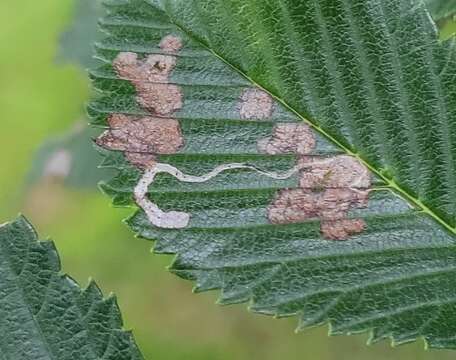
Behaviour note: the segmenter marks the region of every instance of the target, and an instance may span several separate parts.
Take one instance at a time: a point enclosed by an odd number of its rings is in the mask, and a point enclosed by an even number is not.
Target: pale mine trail
[[[245,169],[254,171],[264,176],[277,180],[284,180],[288,179],[303,169],[310,166],[304,164],[298,165],[283,173],[269,172],[261,170],[251,165],[243,163],[235,163],[220,165],[207,174],[200,176],[189,175],[184,173],[172,165],[161,163],[157,163],[145,172],[134,189],[134,195],[137,203],[145,212],[148,218],[153,225],[161,228],[174,229],[181,229],[188,226],[190,219],[190,214],[176,211],[164,212],[158,206],[148,199],[147,194],[149,186],[154,182],[156,175],[162,173],[166,173],[174,177],[180,181],[190,183],[203,183],[208,181],[225,171],[241,169]],[[312,164],[324,165],[332,162],[332,159],[328,158]],[[358,183],[354,183],[351,187],[355,190]]]

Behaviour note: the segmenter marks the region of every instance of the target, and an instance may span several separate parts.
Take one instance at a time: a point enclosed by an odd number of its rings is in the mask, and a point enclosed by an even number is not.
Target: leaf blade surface
[[[184,47],[175,56],[176,65],[166,82],[181,88],[184,106],[168,116],[179,121],[185,145],[173,153],[163,154],[151,152],[157,162],[170,165],[188,174],[201,176],[224,164],[254,164],[256,170],[282,172],[297,164],[299,153],[264,153],[258,141],[272,135],[280,124],[308,123],[314,129],[315,147],[308,155],[316,159],[349,156],[358,160],[373,173],[368,206],[350,210],[349,219],[360,219],[367,225],[361,233],[339,242],[323,239],[322,218],[316,217],[305,222],[274,224],[268,215],[280,189],[302,189],[299,174],[279,180],[244,169],[226,171],[199,183],[183,181],[170,174],[160,173],[148,190],[148,198],[165,211],[178,211],[190,214],[190,221],[184,229],[166,229],[152,225],[148,216],[141,210],[127,221],[140,236],[156,241],[155,252],[178,254],[171,270],[184,278],[195,280],[197,291],[221,289],[221,303],[251,302],[251,310],[278,316],[299,315],[303,327],[329,322],[333,333],[352,333],[373,329],[371,341],[392,337],[395,343],[409,342],[422,335],[431,347],[454,347],[451,321],[454,305],[452,285],[455,208],[454,148],[455,118],[455,41],[439,42],[434,24],[425,8],[410,1],[244,1],[153,1],[107,2],[110,13],[104,22],[108,38],[98,44],[97,54],[107,64],[93,73],[94,83],[103,96],[89,106],[94,124],[108,126],[107,119],[114,114],[138,117],[158,116],[140,104],[138,97],[138,83],[122,77],[111,64],[121,53],[132,52],[143,58],[164,52],[159,43],[170,34],[181,39]],[[119,176],[101,187],[114,198],[115,205],[134,205],[136,188],[145,171],[134,166],[120,152],[108,152],[104,165],[119,168]],[[251,87],[262,89],[274,99],[274,110],[264,118],[244,119],[242,111],[243,96]],[[114,22],[122,13],[128,21]]]
[[[14,221],[0,226],[0,327],[2,336],[0,338],[0,353],[7,359],[27,360],[102,359],[143,359],[130,333],[123,330],[121,315],[114,297],[103,299],[102,293],[95,283],[91,282],[87,288],[83,290],[69,276],[61,274],[59,258],[53,243],[49,241],[40,242],[31,224],[22,216]]]

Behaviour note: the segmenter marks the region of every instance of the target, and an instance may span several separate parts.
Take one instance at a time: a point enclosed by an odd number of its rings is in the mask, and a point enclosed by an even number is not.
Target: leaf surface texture
[[[0,359],[29,360],[68,360],[72,359],[89,360],[138,360],[143,359],[130,333],[123,330],[121,315],[114,296],[104,299],[100,290],[93,281],[84,291],[69,276],[62,274],[59,258],[53,243],[49,241],[38,241],[37,235],[31,225],[25,218],[20,217],[15,221],[2,225],[0,231]]]
[[[155,252],[178,254],[170,270],[182,277],[196,281],[196,291],[221,289],[220,303],[250,302],[250,310],[280,317],[298,315],[301,328],[330,322],[332,335],[371,331],[371,342],[391,337],[394,343],[405,343],[422,336],[430,347],[456,347],[454,234],[456,222],[456,57],[454,40],[439,42],[436,27],[423,3],[410,0],[335,0],[313,1],[287,0],[193,0],[155,1],[106,1],[108,14],[100,23],[107,37],[96,45],[96,54],[105,64],[91,72],[94,85],[101,95],[88,106],[93,124],[108,129],[98,142],[105,154],[104,166],[118,169],[117,177],[101,185],[117,206],[141,205],[128,222],[139,236],[156,241]],[[311,210],[297,222],[272,216],[281,196],[299,194],[315,205],[316,199],[331,193],[334,186],[339,210],[341,189],[369,194],[367,203],[337,214],[337,229],[326,209]],[[369,171],[371,182],[342,187],[350,172],[338,176],[334,168],[324,170],[321,184],[304,185],[315,169],[310,165],[288,177],[276,177],[305,162],[350,158]],[[185,226],[166,226],[154,225],[143,204],[152,202],[162,211],[188,214]],[[175,143],[173,150],[153,139],[146,143],[131,124],[152,128],[166,122],[166,133]],[[147,196],[138,200],[137,186],[157,163],[159,171],[146,188]],[[313,135],[299,146],[290,143],[306,125]],[[340,217],[360,227],[340,237]],[[165,168],[200,177],[199,181],[167,172]],[[276,133],[294,127],[299,129],[282,138]],[[171,65],[169,72],[156,56],[164,56]],[[148,69],[150,78],[141,78],[143,69]],[[179,132],[171,131],[177,120]]]

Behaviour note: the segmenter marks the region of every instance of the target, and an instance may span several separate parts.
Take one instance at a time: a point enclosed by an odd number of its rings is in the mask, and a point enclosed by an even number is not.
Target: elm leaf
[[[424,338],[429,348],[456,348],[455,236],[456,232],[456,39],[441,41],[425,3],[411,0],[106,0],[107,15],[99,22],[107,37],[96,44],[96,57],[105,63],[90,72],[95,89],[101,94],[87,108],[93,124],[106,130],[96,141],[105,154],[103,166],[118,169],[117,177],[100,185],[117,206],[135,206],[139,209],[127,222],[140,237],[155,241],[155,253],[177,254],[170,271],[196,283],[195,292],[220,289],[220,304],[249,302],[251,311],[281,317],[298,316],[300,328],[330,323],[330,334],[370,333],[370,343],[390,338],[395,345]]]

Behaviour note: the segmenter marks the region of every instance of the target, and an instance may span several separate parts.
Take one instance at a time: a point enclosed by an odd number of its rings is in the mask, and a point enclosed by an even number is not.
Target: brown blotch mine
[[[152,168],[157,163],[156,156],[152,154],[147,153],[125,152],[125,155],[128,161],[134,166],[138,167],[138,168],[143,170]]]
[[[310,219],[319,218],[325,220],[339,220],[343,219],[348,215],[348,211],[353,208],[361,208],[367,206],[368,193],[362,191],[346,189],[328,189],[324,191],[316,191],[309,189],[289,189],[281,190],[268,210],[269,220],[275,224],[283,224],[303,222]]]
[[[287,154],[289,153],[301,155],[306,155],[311,153],[315,149],[316,141],[314,134],[308,125],[304,124],[285,123],[275,126],[272,137],[260,140],[258,143],[258,150],[261,152],[273,155],[280,154]]]
[[[240,99],[240,115],[241,119],[253,120],[256,119],[265,119],[269,118],[272,114],[274,109],[274,104],[273,100],[271,96],[265,92],[259,89],[255,88],[251,88],[244,91]]]
[[[156,155],[176,153],[183,145],[184,141],[178,120],[172,118],[172,114],[179,110],[183,107],[183,96],[181,88],[174,84],[170,84],[170,76],[176,65],[177,60],[175,55],[183,46],[182,39],[173,35],[167,35],[161,41],[159,45],[164,54],[151,54],[140,60],[137,53],[129,52],[120,52],[113,62],[113,67],[119,78],[130,81],[135,87],[137,94],[137,102],[144,108],[150,112],[153,116],[138,117],[115,114],[111,115],[108,120],[110,129],[106,131],[96,140],[97,144],[107,149],[124,151],[127,159],[131,164],[141,169],[149,169],[155,166],[157,162]]]
[[[182,94],[180,87],[170,84],[146,83],[142,82],[135,85],[139,95],[137,99],[138,103],[153,114],[167,116],[181,109],[183,105]]]
[[[369,170],[355,158],[347,155],[340,155],[328,158],[311,156],[302,156],[298,161],[298,165],[301,170],[300,187],[303,188],[351,188],[366,189],[371,186],[371,176]]]
[[[135,84],[138,82],[168,82],[171,73],[176,65],[176,60],[175,56],[155,54],[149,55],[143,60],[139,60],[137,53],[127,52],[120,52],[113,62],[113,66],[120,78],[131,81]]]
[[[286,224],[303,222],[313,219],[321,219],[321,233],[328,240],[345,240],[354,235],[362,232],[367,227],[363,219],[348,219],[349,211],[353,209],[367,208],[371,182],[371,178],[368,169],[353,157],[342,155],[329,158],[304,156],[300,158],[298,166],[301,176],[299,189],[284,189],[279,192],[273,202],[268,208],[268,217],[270,222],[276,224]]]
[[[176,57],[171,53],[176,53],[182,46],[181,40],[175,36],[169,35],[164,38],[160,44],[163,51],[170,53],[169,55],[155,54],[148,55],[144,60],[139,60],[137,53],[127,52],[120,52],[113,62],[113,67],[120,78],[128,80],[135,86],[137,93],[137,102],[144,108],[156,115],[168,116],[182,108],[183,104],[183,95],[180,87],[169,83],[169,78],[176,65]]]
[[[110,129],[104,132],[95,142],[100,146],[112,150],[125,151],[131,153],[164,154],[171,154],[175,153],[183,146],[184,142],[180,126],[179,121],[175,119],[171,119],[151,117],[131,117],[121,114],[114,114],[109,117],[108,121]],[[144,156],[140,162],[143,164],[148,161]],[[130,155],[139,161],[138,155]]]
[[[354,235],[362,233],[365,229],[367,225],[364,220],[360,219],[342,219],[344,220],[326,221],[322,221],[321,226],[321,231],[323,235],[326,239],[333,240],[345,240],[350,237]]]
[[[160,47],[164,52],[171,53],[175,53],[182,49],[183,45],[182,41],[180,38],[173,35],[167,35],[162,39],[160,43]]]

